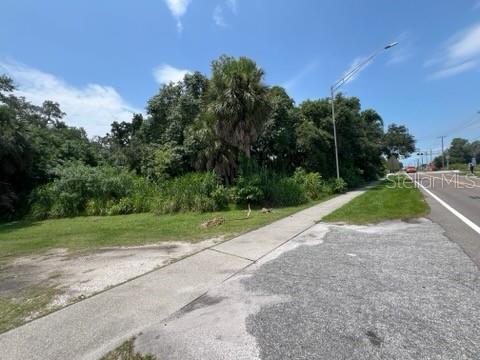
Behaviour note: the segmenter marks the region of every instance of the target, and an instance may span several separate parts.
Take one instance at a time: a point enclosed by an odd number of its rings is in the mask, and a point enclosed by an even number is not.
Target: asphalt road
[[[468,218],[480,227],[480,179],[476,177],[462,176],[452,173],[439,174],[431,173],[420,173],[415,177],[424,186],[451,206]]]
[[[142,331],[134,345],[139,352],[156,354],[160,359],[392,359],[480,359],[480,289],[479,270],[458,245],[447,238],[442,227],[426,219],[411,222],[393,222],[372,226],[339,226],[319,224],[278,249],[270,255],[196,300],[166,320]]]
[[[480,269],[480,234],[469,226],[438,201],[432,194],[439,198],[451,208],[455,210],[478,227],[480,227],[480,178],[468,176],[460,176],[454,173],[439,174],[431,173],[419,173],[412,177],[416,181],[424,186],[428,191],[422,188],[427,201],[430,205],[431,211],[429,218],[433,221],[441,225],[449,239],[457,243],[476,264]]]

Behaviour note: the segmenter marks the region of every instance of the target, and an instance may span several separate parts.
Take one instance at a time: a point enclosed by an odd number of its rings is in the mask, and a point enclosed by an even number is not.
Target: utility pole
[[[438,138],[441,138],[442,154],[442,171],[445,167],[445,162],[444,145],[444,138],[447,136],[441,136]]]
[[[335,154],[336,174],[338,180],[340,177],[339,166],[337,141],[336,128],[335,112],[334,108],[335,94],[335,90],[333,86],[331,88],[331,108],[332,116],[333,128],[334,140]]]
[[[350,80],[375,58],[378,54],[395,46],[399,43],[397,42],[393,42],[376,51],[352,69],[345,74],[342,78],[338,80],[332,85],[330,89],[331,93],[331,108],[333,128],[334,141],[335,153],[336,175],[338,180],[340,177],[339,163],[338,156],[338,149],[336,129],[335,110],[335,93],[341,86],[345,84]]]

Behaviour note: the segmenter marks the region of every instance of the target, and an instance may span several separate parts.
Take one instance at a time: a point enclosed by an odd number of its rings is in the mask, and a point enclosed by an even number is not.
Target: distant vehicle
[[[406,173],[416,173],[417,170],[415,166],[407,166],[405,169]]]

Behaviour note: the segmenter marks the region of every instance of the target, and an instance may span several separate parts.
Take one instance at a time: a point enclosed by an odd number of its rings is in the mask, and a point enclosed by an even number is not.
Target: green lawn
[[[212,213],[185,213],[170,215],[155,215],[150,213],[126,215],[97,217],[80,217],[48,220],[33,222],[20,222],[8,223],[0,225],[0,261],[10,257],[36,253],[54,248],[66,248],[76,251],[112,246],[140,245],[165,241],[177,240],[196,241],[220,235],[230,238],[236,235],[262,226],[298,211],[314,204],[310,203],[301,206],[273,209],[273,212],[264,214],[257,210],[252,210],[250,218],[245,219],[246,211],[235,209]],[[206,229],[201,228],[200,224],[215,217],[222,217],[226,220],[224,224]]]
[[[322,221],[333,222],[342,222],[354,224],[359,224],[376,223],[387,220],[401,219],[403,220],[423,216],[427,214],[429,210],[428,206],[419,190],[413,187],[413,183],[404,177],[399,176],[383,181],[378,185],[351,201],[347,204],[322,219]]]

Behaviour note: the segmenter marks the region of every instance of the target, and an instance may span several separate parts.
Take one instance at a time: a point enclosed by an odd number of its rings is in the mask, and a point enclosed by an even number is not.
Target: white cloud
[[[478,63],[477,61],[468,61],[460,64],[444,68],[434,73],[430,76],[430,79],[438,79],[445,78],[459,74],[474,68],[477,67]]]
[[[235,15],[237,14],[238,10],[238,5],[237,0],[225,0],[223,4],[217,4],[214,9],[212,17],[215,24],[220,27],[227,27],[228,25],[226,21],[225,20],[225,14],[224,10],[229,10],[229,12]]]
[[[226,24],[224,19],[223,10],[221,6],[219,5],[217,5],[214,10],[213,13],[213,19],[216,25],[222,27],[226,27],[227,24]]]
[[[153,74],[156,81],[160,84],[167,84],[171,82],[177,82],[182,80],[187,73],[191,73],[191,71],[186,69],[179,69],[167,64],[163,64],[153,69]]]
[[[438,79],[453,76],[478,67],[480,59],[480,22],[456,35],[447,42],[446,45],[439,55],[434,58],[428,60],[425,64],[425,66],[438,66],[440,67],[435,73],[430,76],[431,79]]]
[[[452,39],[451,43],[447,50],[449,61],[455,61],[465,59],[480,55],[480,24],[476,24],[462,33],[458,35]]]
[[[317,61],[312,61],[291,78],[282,84],[282,85],[285,89],[290,90],[293,88],[302,80],[309,74],[316,69],[317,65]]]
[[[237,1],[238,0],[226,0],[227,7],[232,11],[232,13],[236,14],[238,10]]]
[[[55,76],[27,66],[13,62],[0,62],[0,72],[4,72],[10,75],[18,87],[16,94],[24,97],[33,104],[40,105],[46,100],[51,100],[59,103],[62,109],[66,114],[65,122],[71,126],[82,127],[86,130],[89,136],[103,135],[110,130],[110,124],[114,121],[130,121],[133,113],[139,113],[143,111],[129,105],[113,87],[95,84],[88,84],[83,87],[76,87]]]
[[[181,21],[181,19],[184,15],[186,12],[191,0],[164,0],[170,11],[177,22],[177,29],[179,33],[181,33],[183,29],[183,25]]]

